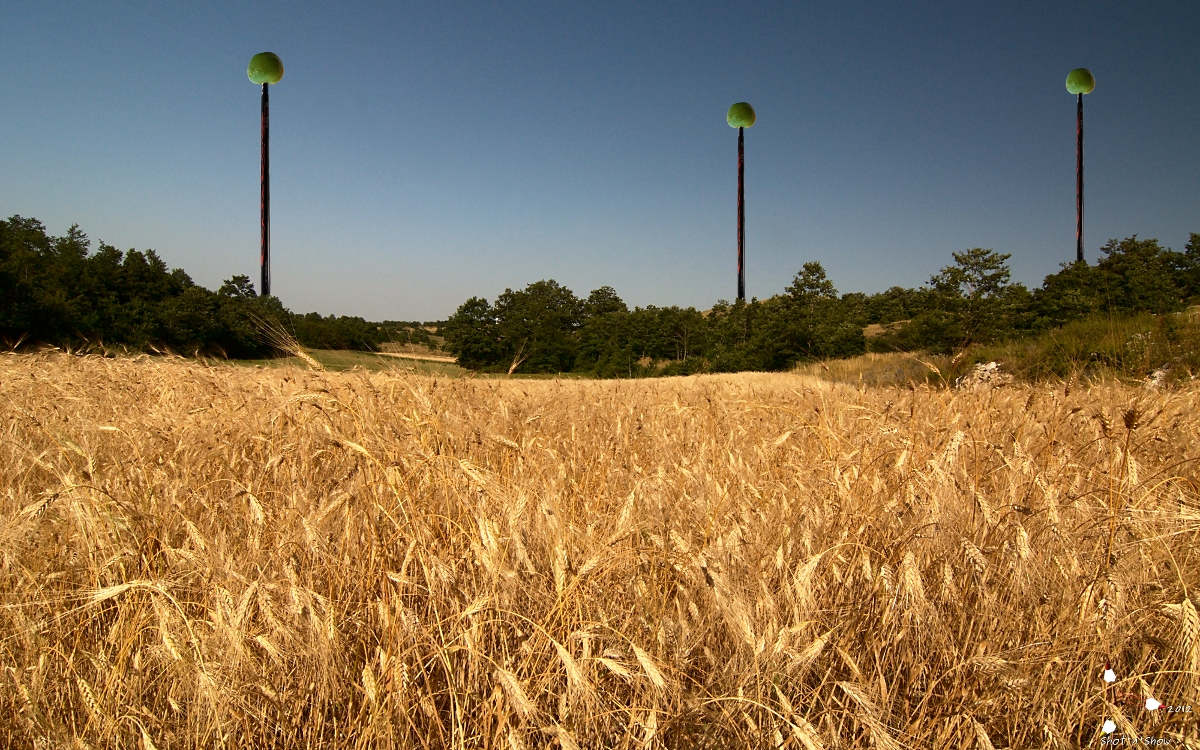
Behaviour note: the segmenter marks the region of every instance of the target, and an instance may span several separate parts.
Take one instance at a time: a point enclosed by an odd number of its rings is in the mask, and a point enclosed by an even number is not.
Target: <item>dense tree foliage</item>
[[[538,373],[580,372],[606,378],[788,368],[799,362],[849,357],[866,351],[919,350],[942,353],[1028,336],[1100,315],[1160,314],[1178,311],[1200,298],[1200,234],[1193,234],[1181,253],[1136,236],[1108,242],[1098,263],[1066,263],[1034,290],[1010,282],[1009,255],[978,247],[951,254],[953,261],[917,290],[895,287],[876,294],[839,293],[819,262],[806,262],[783,292],[766,300],[717,301],[710,310],[656,306],[629,308],[612,287],[600,287],[583,299],[553,280],[538,281],[517,292],[509,288],[492,303],[474,296],[436,329],[461,366],[480,371]],[[222,353],[232,357],[268,356],[274,343],[263,327],[282,328],[308,348],[376,350],[385,342],[432,345],[429,324],[291,313],[273,297],[259,297],[247,276],[232,276],[215,293],[194,283],[182,269],[170,270],[154,251],[122,251],[101,242],[94,252],[86,235],[73,225],[64,237],[50,237],[39,221],[16,216],[0,223],[0,340],[78,345],[120,345],[143,350]]]
[[[182,353],[202,352],[248,358],[272,355],[274,342],[264,334],[264,326],[282,328],[308,348],[374,349],[404,328],[369,323],[361,318],[292,314],[274,297],[259,297],[247,275],[232,276],[215,293],[197,284],[181,269],[170,270],[154,251],[120,250],[102,242],[94,252],[88,237],[73,225],[65,237],[51,237],[39,221],[16,216],[0,223],[0,339],[12,345],[22,341],[74,346],[122,346],[139,350],[169,350]]]
[[[1100,262],[1065,264],[1035,291],[1010,282],[1009,255],[978,247],[952,254],[953,264],[942,269],[918,290],[894,287],[878,294],[839,294],[820,263],[806,262],[783,293],[765,300],[718,302],[709,310],[649,307],[630,310],[611,287],[601,287],[582,300],[554,281],[538,281],[522,291],[506,290],[493,306],[478,296],[463,304],[445,326],[447,346],[463,366],[484,371],[581,372],[603,377],[629,377],[659,374],[785,369],[799,362],[848,357],[868,351],[917,350],[946,353],[1034,334],[1097,314],[1164,313],[1178,311],[1200,295],[1200,234],[1192,234],[1183,253],[1160,247],[1156,240],[1128,239],[1106,243]]]

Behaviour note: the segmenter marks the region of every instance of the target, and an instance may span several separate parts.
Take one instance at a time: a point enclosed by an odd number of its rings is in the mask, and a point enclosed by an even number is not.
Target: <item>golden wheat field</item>
[[[1196,748],[1200,705],[1200,486],[1200,385],[1158,390],[1116,383],[1016,385],[977,391],[833,384],[798,374],[754,374],[632,381],[442,379],[399,373],[234,368],[168,358],[114,359],[60,353],[0,355],[0,744],[6,747],[147,748],[1072,748],[1154,740]]]

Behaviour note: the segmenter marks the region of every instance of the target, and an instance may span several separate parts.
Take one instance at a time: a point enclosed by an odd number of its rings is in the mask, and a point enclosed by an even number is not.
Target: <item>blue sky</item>
[[[1105,239],[1137,233],[1181,250],[1190,231],[1200,231],[1199,3],[538,3],[198,3],[9,1],[0,9],[0,214],[39,217],[55,235],[77,222],[90,237],[124,248],[152,249],[210,289],[239,272],[258,280],[259,93],[244,72],[252,54],[269,49],[282,56],[286,77],[272,89],[272,290],[290,309],[387,319],[443,319],[465,300],[553,277],[579,294],[609,284],[631,305],[693,305],[702,309],[736,294],[736,133],[723,120],[730,103],[753,103],[759,122],[746,133],[747,293],[761,298],[780,293],[805,261],[820,260],[841,292],[919,285],[950,261],[950,252],[978,246],[1012,254],[1013,279],[1034,285],[1074,255],[1074,102],[1063,86],[1068,70],[1085,65],[1098,77],[1097,90],[1086,98],[1087,257],[1094,262]]]

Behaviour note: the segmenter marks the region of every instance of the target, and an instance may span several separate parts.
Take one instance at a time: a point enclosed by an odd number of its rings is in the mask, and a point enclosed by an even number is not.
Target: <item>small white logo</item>
[[[1106,719],[1102,727],[1103,734],[1110,734],[1116,730],[1117,726],[1111,719]]]
[[[1106,682],[1111,683],[1115,682],[1117,678],[1114,671],[1110,668],[1106,668],[1103,674],[1103,678]]]
[[[1162,704],[1158,701],[1152,697],[1147,697],[1145,703],[1145,708],[1150,711],[1154,711],[1158,709]]]

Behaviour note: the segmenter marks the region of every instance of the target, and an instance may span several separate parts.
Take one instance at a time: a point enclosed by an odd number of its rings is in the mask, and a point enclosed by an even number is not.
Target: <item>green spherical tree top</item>
[[[732,105],[727,112],[727,121],[730,126],[735,128],[744,127],[750,127],[756,122],[756,115],[754,109],[749,103],[743,102],[739,102]]]
[[[1095,89],[1095,79],[1091,72],[1085,68],[1079,68],[1071,71],[1068,75],[1066,81],[1066,88],[1072,94],[1089,94]]]
[[[250,60],[247,71],[249,79],[256,84],[261,84],[265,83],[274,84],[280,81],[284,73],[284,69],[281,59],[272,52],[263,52],[255,55]]]

